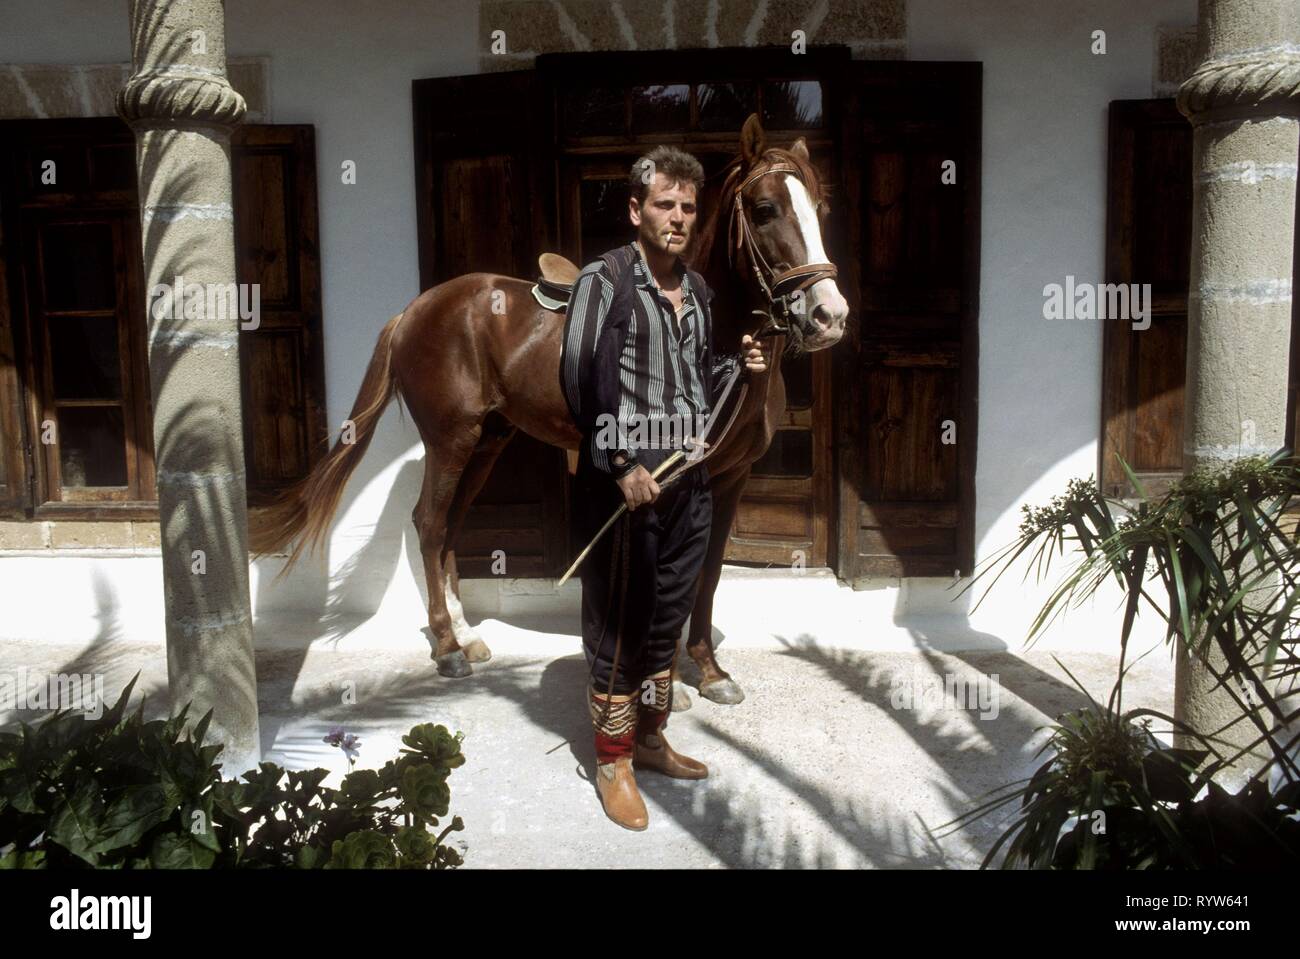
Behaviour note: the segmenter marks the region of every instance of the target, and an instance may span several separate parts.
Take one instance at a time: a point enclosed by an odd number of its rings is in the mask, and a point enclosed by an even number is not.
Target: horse
[[[363,457],[385,407],[400,394],[420,434],[426,453],[422,486],[412,517],[418,533],[428,595],[428,623],[435,645],[432,655],[441,676],[463,678],[492,656],[486,644],[466,622],[460,600],[454,547],[465,515],[503,449],[518,430],[564,450],[577,451],[582,440],[562,394],[559,375],[564,316],[536,301],[529,281],[491,273],[468,273],[429,288],[388,321],[380,334],[350,414],[352,442],[340,438],[308,474],[250,518],[250,549],[257,556],[292,548],[281,574],[324,539],[348,478]],[[716,293],[711,309],[715,353],[739,351],[743,334],[776,333],[765,373],[752,373],[734,401],[726,432],[712,434],[707,465],[713,502],[713,521],[685,648],[700,670],[700,694],[715,702],[734,705],[744,698],[743,690],[718,663],[712,644],[712,607],[732,521],[752,464],[766,452],[786,407],[780,355],[830,348],[841,338],[849,311],[823,247],[820,225],[830,208],[802,137],[786,149],[770,146],[756,114],[742,128],[740,155],[726,168],[720,191],[710,204],[688,260]]]

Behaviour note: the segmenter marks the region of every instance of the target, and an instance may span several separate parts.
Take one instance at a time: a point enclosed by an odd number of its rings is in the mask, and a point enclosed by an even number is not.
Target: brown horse
[[[543,309],[532,296],[530,281],[476,272],[427,289],[383,328],[349,418],[354,426],[354,442],[338,442],[306,478],[285,493],[249,524],[254,554],[280,551],[297,539],[285,569],[324,538],[348,477],[362,458],[385,406],[400,392],[421,435],[426,451],[424,481],[414,513],[428,589],[428,623],[436,644],[433,656],[443,676],[468,676],[472,663],[489,660],[491,651],[464,620],[454,546],[463,518],[516,429],[566,450],[577,450],[581,440],[561,393],[559,374],[564,315]],[[742,335],[769,324],[778,304],[789,324],[775,345],[808,352],[833,346],[841,337],[848,312],[822,245],[820,219],[827,211],[822,189],[802,138],[786,150],[768,146],[756,115],[743,128],[741,156],[731,163],[719,194],[701,198],[707,216],[694,248],[693,263],[717,294],[712,307],[715,351],[739,351]],[[765,453],[786,408],[779,349],[774,349],[766,373],[753,375],[724,436],[714,432],[707,466],[714,506],[711,538],[691,619],[687,650],[701,670],[700,694],[716,702],[735,703],[744,698],[741,689],[717,663],[712,644],[712,606],[731,524],[752,463]]]

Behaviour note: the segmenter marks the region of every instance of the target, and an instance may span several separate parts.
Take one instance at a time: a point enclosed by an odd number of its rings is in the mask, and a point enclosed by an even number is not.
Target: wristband
[[[621,464],[614,463],[611,457],[611,475],[617,480],[635,470],[639,464],[635,456],[623,451],[618,451],[626,456],[625,462]]]

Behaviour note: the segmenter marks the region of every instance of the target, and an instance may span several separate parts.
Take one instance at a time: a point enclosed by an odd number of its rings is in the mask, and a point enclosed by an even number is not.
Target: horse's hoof
[[[451,678],[462,678],[472,674],[472,668],[463,650],[459,649],[445,654],[433,656],[439,675]]]
[[[735,705],[741,703],[745,697],[743,690],[730,678],[715,681],[706,685],[701,685],[699,691],[702,696],[713,702],[724,705]]]
[[[690,709],[693,704],[685,684],[679,681],[674,681],[672,695],[672,712],[684,711]]]
[[[462,644],[462,650],[467,660],[471,663],[481,663],[489,661],[492,656],[491,650],[481,638],[475,638],[467,644]]]

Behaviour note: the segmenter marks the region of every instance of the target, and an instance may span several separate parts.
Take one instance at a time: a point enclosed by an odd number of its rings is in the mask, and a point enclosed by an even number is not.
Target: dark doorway
[[[759,112],[771,142],[785,146],[802,136],[833,197],[825,243],[853,312],[854,335],[833,349],[782,364],[789,406],[768,453],[754,466],[731,533],[727,561],[763,565],[833,566],[847,580],[881,573],[938,575],[973,563],[975,409],[974,390],[978,265],[979,64],[854,63],[846,48],[813,49],[798,57],[783,48],[540,56],[534,70],[414,81],[413,87],[422,286],[427,287],[463,272],[487,270],[531,278],[538,253],[552,249],[581,264],[629,238],[624,181],[632,162],[653,143],[672,142],[694,153],[713,176],[738,153],[740,128],[750,112]],[[508,545],[513,575],[557,576],[580,545],[567,542],[565,458],[561,452],[521,435],[508,448],[468,518],[457,558],[464,576],[489,576],[492,550]],[[940,190],[939,165],[947,157],[962,165],[960,187]],[[962,444],[951,451],[938,441],[945,420],[958,420]]]

